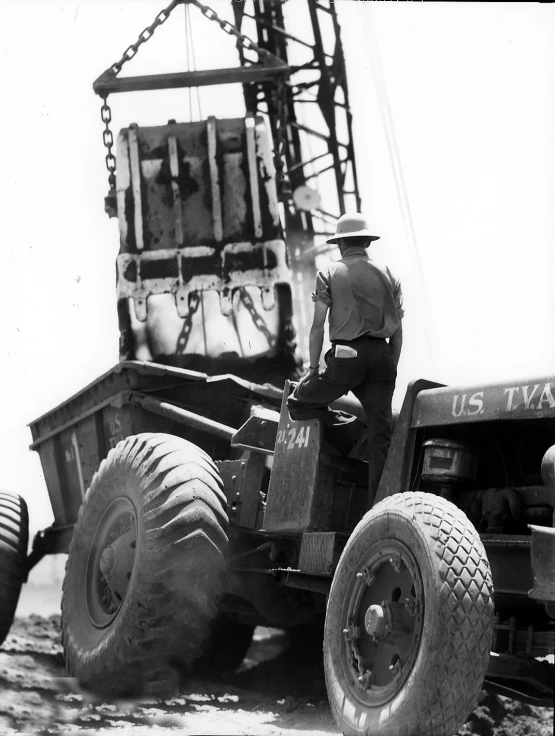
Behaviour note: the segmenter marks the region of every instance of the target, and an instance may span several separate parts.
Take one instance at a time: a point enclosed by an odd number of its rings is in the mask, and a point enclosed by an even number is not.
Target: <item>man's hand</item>
[[[307,373],[299,379],[298,385],[300,385],[308,380],[312,377],[318,374],[319,367],[311,367],[309,366]]]

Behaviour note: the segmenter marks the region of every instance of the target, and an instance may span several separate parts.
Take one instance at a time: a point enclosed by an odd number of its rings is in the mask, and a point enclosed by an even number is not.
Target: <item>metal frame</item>
[[[252,0],[253,13],[246,13],[247,3],[233,3],[236,25],[241,30],[245,19],[251,20],[256,26],[258,46],[271,52],[273,56],[281,59],[290,71],[289,76],[280,89],[263,82],[244,86],[245,103],[249,113],[265,112],[269,115],[275,144],[280,136],[280,126],[286,141],[284,150],[287,173],[290,180],[290,187],[282,187],[282,199],[289,209],[296,210],[290,194],[293,190],[331,169],[334,173],[336,189],[336,211],[331,215],[321,210],[305,215],[305,230],[314,234],[313,217],[324,220],[344,214],[347,206],[352,204],[359,211],[361,206],[358,184],[352,134],[352,117],[350,110],[345,65],[339,25],[335,5],[329,0],[307,0],[313,41],[308,42],[287,32],[281,3]],[[328,152],[311,158],[306,155],[301,143],[300,131],[327,143]],[[297,106],[311,102],[317,107],[320,119],[314,127],[303,125],[297,118]],[[299,67],[290,65],[288,46],[292,51],[295,45],[311,50],[313,59]],[[323,13],[330,16],[335,37],[332,55],[325,51],[322,30]],[[327,157],[326,165],[313,174],[309,173],[307,166]],[[238,47],[241,65],[253,63],[246,49]],[[346,137],[340,140],[337,131],[339,121],[344,123]],[[347,179],[352,178],[353,189],[347,189]],[[306,99],[307,91],[313,95],[312,99]]]
[[[360,211],[361,206],[353,144],[352,125],[344,57],[337,14],[333,0],[307,0],[312,41],[304,40],[286,31],[282,3],[251,0],[252,13],[246,12],[249,5],[247,0],[240,3],[232,3],[236,25],[240,30],[248,21],[256,25],[257,45],[283,61],[291,73],[282,82],[272,83],[263,82],[243,85],[247,113],[262,112],[268,114],[275,149],[283,155],[283,170],[277,170],[278,195],[284,207],[284,222],[292,267],[296,276],[292,286],[296,309],[295,318],[301,355],[308,356],[308,334],[312,316],[310,306],[316,268],[315,260],[318,253],[331,248],[323,243],[315,243],[315,237],[328,235],[334,227],[335,220],[348,209]],[[293,193],[308,184],[318,187],[318,179],[331,169],[336,189],[331,197],[332,214],[320,206],[310,211],[303,211],[295,205]],[[325,15],[330,17],[333,30],[333,54],[326,53],[322,30]],[[288,59],[298,47],[310,50],[312,59],[300,66],[292,66]],[[316,113],[314,124],[310,127],[299,121],[297,113],[307,103]],[[328,150],[316,156],[310,154],[310,140],[323,142]],[[246,49],[238,45],[241,65],[252,63],[253,59]],[[337,130],[342,121],[344,138],[340,139]],[[308,150],[304,150],[301,133],[305,133]],[[350,179],[352,189],[346,185]],[[318,170],[310,170],[315,164]]]

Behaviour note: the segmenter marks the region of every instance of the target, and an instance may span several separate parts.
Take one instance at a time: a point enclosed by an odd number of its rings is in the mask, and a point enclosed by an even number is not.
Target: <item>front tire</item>
[[[176,692],[182,675],[189,672],[210,630],[210,624],[216,613],[226,568],[227,538],[226,501],[218,472],[208,455],[189,441],[166,434],[142,434],[126,438],[111,451],[94,476],[80,513],[70,545],[62,598],[62,639],[67,668],[86,690],[102,695],[129,696],[146,695],[167,696]]]
[[[492,581],[486,554],[478,534],[463,512],[443,498],[424,493],[405,493],[388,497],[368,512],[355,529],[340,559],[330,591],[325,625],[324,660],[326,683],[333,714],[340,729],[348,736],[453,736],[476,706],[488,664],[494,617]]]
[[[23,498],[16,494],[0,491],[0,645],[4,642],[13,622],[23,582],[26,578],[26,567],[28,540],[28,513],[27,506]]]

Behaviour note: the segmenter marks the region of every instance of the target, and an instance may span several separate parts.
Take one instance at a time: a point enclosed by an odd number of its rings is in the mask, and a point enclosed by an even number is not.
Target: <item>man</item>
[[[307,416],[306,410],[320,410],[351,390],[359,400],[367,415],[368,458],[369,466],[369,506],[373,502],[386,459],[391,437],[391,404],[402,345],[402,319],[403,315],[401,287],[388,268],[371,260],[366,249],[379,237],[371,234],[363,214],[343,215],[338,221],[335,235],[326,241],[338,244],[342,259],[329,265],[317,274],[316,289],[312,296],[314,303],[314,316],[309,338],[310,368],[289,398],[287,404],[292,419]],[[329,310],[329,336],[332,347],[325,355],[326,369],[319,375],[319,365],[324,337],[324,325]]]

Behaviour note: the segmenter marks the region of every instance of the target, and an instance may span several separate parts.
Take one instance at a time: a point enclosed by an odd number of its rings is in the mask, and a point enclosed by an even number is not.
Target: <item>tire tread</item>
[[[183,439],[169,435],[144,433],[127,438],[118,444],[101,464],[87,493],[70,545],[62,598],[62,641],[69,671],[81,681],[82,686],[95,692],[119,694],[134,681],[133,687],[148,695],[169,695],[174,693],[181,674],[190,670],[210,632],[210,622],[217,612],[217,603],[222,592],[227,563],[227,517],[221,508],[221,481],[216,468],[204,451]],[[71,558],[77,553],[80,527],[87,524],[88,510],[97,488],[115,471],[130,473],[137,483],[137,500],[144,527],[143,543],[150,552],[142,557],[141,569],[133,573],[133,599],[140,602],[140,619],[124,631],[125,635],[111,641],[109,647],[98,646],[94,657],[80,646],[74,631],[75,608],[72,601]],[[167,479],[179,477],[182,465],[190,468],[189,479],[179,483],[180,493],[161,511],[177,488]],[[202,479],[203,493],[195,492],[199,474]]]
[[[18,495],[2,491],[0,495],[0,645],[4,642],[13,621],[22,585],[25,575],[28,540],[28,512],[26,502]]]
[[[464,513],[449,501],[429,493],[397,493],[381,501],[363,517],[353,532],[351,539],[363,532],[377,515],[403,516],[429,540],[428,547],[434,559],[434,565],[440,580],[439,596],[442,602],[441,646],[434,650],[435,669],[415,707],[410,724],[401,721],[379,730],[380,736],[394,734],[401,736],[451,736],[457,732],[477,704],[488,664],[493,630],[493,588],[489,563],[479,535]],[[341,706],[330,697],[333,713],[344,734],[361,735],[366,732],[344,716],[346,701]],[[341,574],[341,561],[348,553],[348,543],[335,573]],[[326,678],[332,674],[326,670]]]

